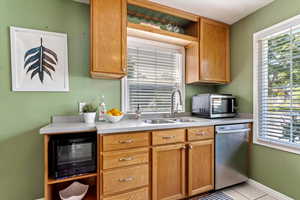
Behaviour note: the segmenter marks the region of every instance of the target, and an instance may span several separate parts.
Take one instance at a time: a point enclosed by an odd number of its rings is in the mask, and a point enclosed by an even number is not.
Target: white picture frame
[[[12,86],[12,91],[37,91],[60,92],[68,92],[69,90],[68,52],[67,34],[63,33],[48,32],[44,31],[15,27],[10,27],[11,51],[11,64]]]

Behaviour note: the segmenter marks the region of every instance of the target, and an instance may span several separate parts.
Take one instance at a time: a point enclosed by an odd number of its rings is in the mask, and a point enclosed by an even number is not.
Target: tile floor
[[[265,192],[246,183],[239,185],[224,189],[225,190],[222,190],[225,194],[231,197],[235,200],[279,200],[281,199],[277,199],[271,196]],[[194,200],[198,198],[196,198],[191,199]]]

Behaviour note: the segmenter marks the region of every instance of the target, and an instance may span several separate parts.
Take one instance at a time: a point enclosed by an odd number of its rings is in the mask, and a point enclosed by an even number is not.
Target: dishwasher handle
[[[248,132],[252,129],[249,128],[245,128],[247,129],[239,129],[231,130],[227,130],[221,131],[223,130],[217,130],[217,134],[221,134],[232,133],[247,132]]]

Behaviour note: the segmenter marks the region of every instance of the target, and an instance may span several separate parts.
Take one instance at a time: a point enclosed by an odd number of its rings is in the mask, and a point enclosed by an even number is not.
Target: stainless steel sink
[[[195,122],[194,120],[188,119],[177,118],[174,118],[170,119],[150,119],[144,120],[145,123],[150,124],[162,124],[177,123],[191,122]]]
[[[176,121],[165,119],[148,119],[143,121],[146,123],[149,124],[163,124],[176,123]]]
[[[181,123],[186,122],[195,122],[195,120],[187,119],[178,118],[174,119],[171,119],[172,121],[177,122],[183,122]]]

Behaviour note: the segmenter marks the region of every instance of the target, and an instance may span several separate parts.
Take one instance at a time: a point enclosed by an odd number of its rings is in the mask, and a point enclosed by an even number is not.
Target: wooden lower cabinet
[[[214,189],[214,140],[202,140],[204,141],[193,142],[189,144],[188,153],[188,195],[190,196],[198,194],[209,191]]]
[[[174,200],[184,198],[186,194],[186,188],[185,184],[186,176],[186,168],[185,170],[186,162],[186,149],[184,144],[179,144],[175,145],[169,145],[157,147],[153,147],[152,152],[152,200]]]
[[[117,195],[110,197],[105,198],[102,200],[149,200],[149,191],[148,187],[140,189],[137,190],[122,194]]]
[[[144,186],[147,186],[149,182],[149,168],[148,164],[143,164],[145,165],[141,165],[130,167],[119,169],[103,172],[103,194],[104,196],[113,194]]]
[[[109,152],[103,152],[102,155],[102,162],[103,170],[129,166],[134,165],[148,163],[149,161],[149,152],[148,148],[139,148],[141,149],[125,150]]]
[[[182,199],[206,192],[214,189],[214,126],[208,126],[206,127],[199,127],[163,130],[158,130],[150,132],[146,132],[124,133],[101,136],[100,149],[100,189],[100,200],[177,200]]]

